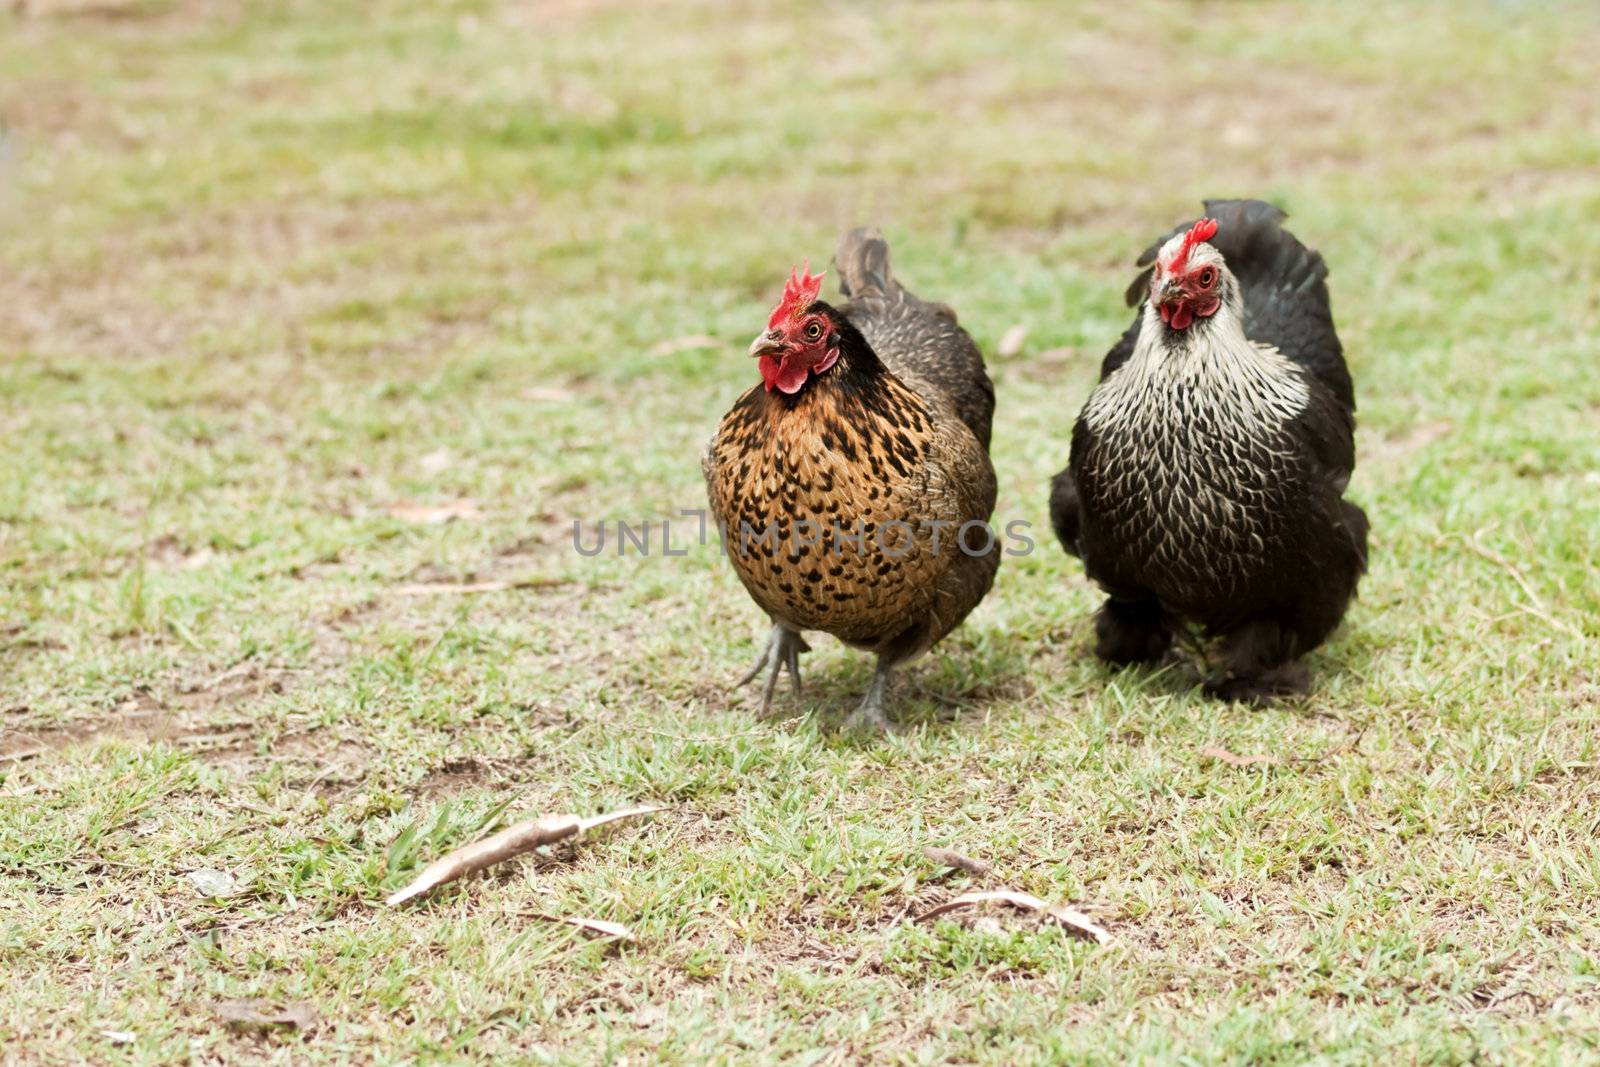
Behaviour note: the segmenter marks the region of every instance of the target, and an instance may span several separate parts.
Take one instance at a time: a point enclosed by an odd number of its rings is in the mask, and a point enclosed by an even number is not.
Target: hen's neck
[[[1100,430],[1123,424],[1144,433],[1176,428],[1197,420],[1231,427],[1234,433],[1270,432],[1305,409],[1310,390],[1298,367],[1274,348],[1255,344],[1244,333],[1240,311],[1232,300],[1225,300],[1212,317],[1197,319],[1185,330],[1172,330],[1147,303],[1138,341],[1129,360],[1096,388],[1085,411],[1093,428]]]
[[[839,355],[834,364],[821,374],[812,375],[796,393],[770,392],[768,398],[785,410],[809,407],[819,400],[832,403],[857,394],[873,394],[881,390],[887,369],[861,332],[841,316],[837,322]]]
[[[1257,350],[1245,335],[1240,311],[1231,298],[1223,300],[1211,316],[1194,318],[1188,328],[1176,330],[1165,324],[1153,302],[1146,300],[1140,334],[1131,361],[1151,361],[1176,364],[1190,363],[1221,369],[1238,359],[1253,357]]]

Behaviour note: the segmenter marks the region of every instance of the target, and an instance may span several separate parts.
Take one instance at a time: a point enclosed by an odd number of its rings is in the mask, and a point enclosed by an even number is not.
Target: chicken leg
[[[777,622],[772,630],[765,648],[752,669],[735,684],[741,689],[765,670],[769,672],[763,691],[762,714],[768,715],[780,673],[787,667],[790,674],[794,695],[800,696],[801,686],[798,659],[800,653],[810,651],[810,647],[798,632]]]
[[[892,728],[885,711],[884,700],[890,669],[888,665],[880,658],[868,689],[862,701],[846,720],[845,726],[847,730],[870,730],[882,733]]]

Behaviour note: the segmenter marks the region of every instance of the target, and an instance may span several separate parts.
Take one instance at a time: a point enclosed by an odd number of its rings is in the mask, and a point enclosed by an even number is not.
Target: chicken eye
[[[1216,273],[1213,268],[1207,267],[1200,272],[1199,278],[1199,282],[1202,287],[1208,288],[1212,286],[1216,280]]]
[[[807,339],[814,341],[820,338],[823,332],[822,325],[818,322],[813,320],[805,329],[804,334]]]

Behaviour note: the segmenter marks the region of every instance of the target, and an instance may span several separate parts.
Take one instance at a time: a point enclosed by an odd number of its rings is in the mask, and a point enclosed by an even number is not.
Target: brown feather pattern
[[[958,542],[962,524],[990,519],[997,489],[987,452],[946,391],[917,371],[940,364],[940,353],[921,347],[910,353],[873,348],[863,336],[921,338],[959,333],[983,376],[981,356],[946,311],[913,298],[885,300],[881,287],[862,293],[859,282],[843,312],[817,304],[847,326],[839,362],[792,397],[752,387],[725,416],[705,456],[704,467],[713,514],[723,529],[727,556],[757,605],[792,630],[822,630],[893,665],[927,649],[957,626],[990,589],[1001,551],[987,529],[969,528],[965,550]],[[857,316],[883,310],[938,317],[932,328],[878,321],[856,322]],[[881,282],[899,288],[887,275],[886,253]]]

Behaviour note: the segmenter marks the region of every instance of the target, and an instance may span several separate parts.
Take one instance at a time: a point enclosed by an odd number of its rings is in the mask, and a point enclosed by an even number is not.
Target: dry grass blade
[[[1011,890],[994,890],[964,894],[931,909],[916,917],[915,921],[921,922],[958,909],[990,903],[1004,903],[1032,913],[1055,922],[1070,934],[1093,941],[1102,945],[1110,943],[1114,939],[1110,933],[1084,913],[1061,905],[1053,905],[1029,894]]]
[[[923,849],[926,858],[935,863],[965,871],[974,875],[983,876],[993,872],[993,865],[951,849],[929,846]]]
[[[1264,754],[1239,755],[1219,746],[1207,746],[1201,750],[1200,755],[1234,767],[1244,767],[1254,765],[1275,765],[1281,761],[1276,757]]]
[[[1368,729],[1368,725],[1362,725],[1353,736],[1315,756],[1290,759],[1290,763],[1301,765],[1313,765],[1328,760],[1345,753],[1357,750]]]
[[[549,386],[534,386],[526,388],[521,391],[521,396],[526,399],[534,401],[553,402],[563,403],[572,401],[576,395],[571,389]]]
[[[570,814],[563,814],[522,821],[481,840],[454,850],[430,864],[409,884],[386,898],[386,904],[393,906],[427,893],[440,886],[537,848],[585,833],[612,822],[665,810],[660,806],[640,806],[586,819]]]
[[[493,580],[468,583],[451,583],[445,582],[408,584],[396,587],[393,591],[395,595],[407,597],[449,594],[469,594],[502,591],[520,587],[518,583]]]
[[[454,520],[474,520],[482,517],[482,512],[475,501],[460,500],[438,505],[428,505],[409,500],[401,500],[388,504],[385,509],[391,517],[408,522],[425,525],[440,524]]]
[[[1487,529],[1476,532],[1471,538],[1457,536],[1457,540],[1472,554],[1498,567],[1512,579],[1529,601],[1529,605],[1521,606],[1521,610],[1557,629],[1582,641],[1584,637],[1583,632],[1568,622],[1555,616],[1546,606],[1521,570],[1504,556],[1491,550],[1480,543],[1479,539]]]

